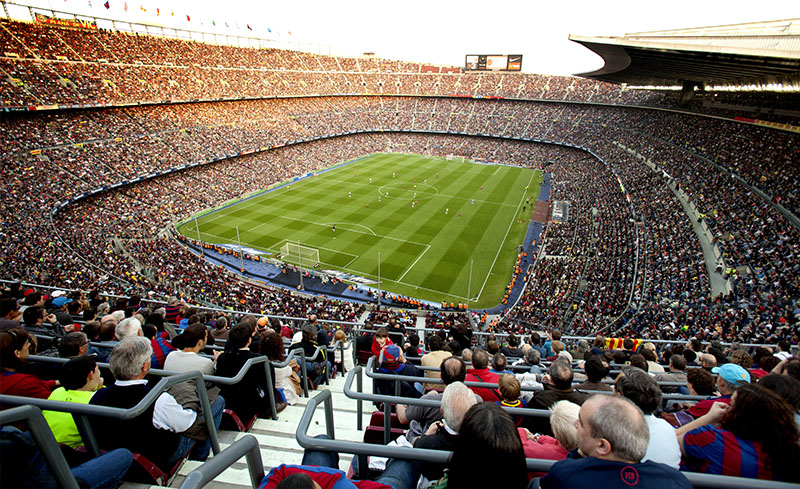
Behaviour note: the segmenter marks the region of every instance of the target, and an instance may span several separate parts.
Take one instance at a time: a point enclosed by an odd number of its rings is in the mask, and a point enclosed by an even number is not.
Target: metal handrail
[[[307,377],[307,371],[305,354],[304,350],[301,348],[299,349],[290,350],[287,356],[283,362],[272,362],[273,366],[280,368],[284,367],[288,365],[292,359],[299,355],[301,361],[299,362],[303,378],[302,384],[303,396],[307,398],[309,396],[308,391],[308,386],[306,381]],[[299,354],[295,353],[299,351]]]
[[[504,338],[509,336],[514,333],[472,331],[473,336],[486,337],[493,335],[499,338]],[[651,342],[657,344],[664,344],[685,343],[688,339],[659,340],[658,339],[641,339],[642,342]],[[448,331],[442,328],[433,328],[410,326],[406,326],[406,330],[429,332]],[[562,335],[562,339],[575,340],[585,339],[591,342],[596,338],[593,336],[582,336]],[[774,347],[778,344],[765,344],[743,343],[736,343],[742,346],[753,347],[765,346],[766,347]],[[357,332],[374,333],[376,329],[353,328],[352,332]],[[719,342],[724,346],[732,346],[731,342]],[[702,344],[709,345],[710,341],[701,341]],[[528,335],[515,334],[519,338],[524,337]]]
[[[268,368],[269,360],[266,356],[261,356],[248,359],[234,377],[226,377],[213,375],[203,374],[198,371],[194,372],[201,374],[204,380],[215,384],[224,385],[231,385],[238,384],[249,371],[252,365],[263,363],[264,367],[268,393],[273,420],[277,420],[276,405],[273,380]],[[53,357],[47,357],[35,355],[29,355],[28,361],[36,361],[44,363],[52,363],[63,364],[70,360],[68,359]],[[168,377],[184,373],[160,369],[149,369],[148,374],[160,377]],[[98,367],[105,369],[110,369],[110,365],[106,363],[97,362]]]
[[[374,456],[413,460],[442,464],[448,463],[453,452],[449,451],[369,444],[365,443],[336,440],[334,434],[332,395],[330,391],[322,391],[309,400],[296,431],[296,439],[299,445],[306,449],[340,453],[350,453],[359,456],[359,478],[367,469],[367,456]],[[799,489],[800,484],[787,483],[756,479],[689,472],[681,472],[694,487],[714,489]],[[320,403],[324,404],[327,434],[330,439],[310,437],[307,432],[316,409]],[[547,472],[552,465],[559,461],[525,458],[528,471]],[[356,372],[355,368],[348,376],[348,380]],[[508,409],[510,414],[519,408]]]
[[[209,460],[205,462],[187,475],[179,489],[199,489],[203,487],[245,455],[252,489],[257,489],[265,475],[264,468],[258,441],[253,435],[245,435]]]
[[[332,347],[330,344],[327,348],[328,352],[334,352],[334,364],[336,359],[335,354],[337,347],[342,359],[342,377],[346,374],[344,366],[344,350],[348,348],[354,348],[351,350],[355,355],[355,345],[350,341],[344,342],[341,340],[337,340]],[[345,344],[347,345],[345,348]]]
[[[346,397],[357,400],[357,429],[361,431],[363,423],[363,401],[378,402],[383,404],[384,416],[384,442],[389,443],[390,429],[391,406],[395,404],[414,405],[426,407],[441,407],[441,400],[403,397],[398,394],[393,396],[380,394],[362,392],[363,383],[362,374],[364,367],[358,365],[348,374],[343,391]],[[550,411],[546,409],[522,408],[517,408],[502,406],[509,414],[534,417],[550,417]],[[355,377],[358,387],[357,391],[352,391],[352,384]],[[470,382],[478,386],[490,384]]]
[[[194,379],[208,430],[208,437],[214,454],[219,453],[220,449],[218,435],[214,421],[203,376],[200,372],[196,371],[163,377],[135,406],[127,409],[78,403],[9,395],[0,395],[0,405],[18,406],[23,405],[34,405],[44,410],[48,410],[72,413],[77,428],[88,453],[94,457],[99,456],[100,450],[87,416],[100,416],[111,417],[123,420],[129,420],[139,416],[149,408],[167,388],[178,383]]]
[[[45,461],[51,474],[55,479],[59,487],[67,489],[79,489],[79,485],[71,471],[60,449],[52,431],[39,408],[31,405],[24,405],[0,412],[0,425],[15,423],[19,421],[25,421],[35,442]],[[3,470],[10,470],[6,466]]]
[[[366,375],[371,378],[375,379],[408,381],[415,382],[423,378],[425,383],[431,383],[435,384],[442,383],[441,379],[424,377],[418,377],[383,373],[374,371],[377,357],[373,356],[367,362],[366,368],[367,370]],[[477,387],[498,388],[500,384],[483,382],[465,381],[464,383],[469,387]],[[686,386],[686,382],[672,381],[657,381],[659,386]],[[542,388],[522,386],[521,391],[541,391]],[[612,379],[602,379],[601,383],[612,385],[616,382]],[[436,367],[429,367],[423,370],[434,371],[441,371]],[[582,381],[573,380],[573,384],[577,384]]]
[[[321,346],[317,346],[314,355],[310,357],[306,357],[304,351],[302,347],[290,349],[289,351],[302,350],[304,382],[308,379],[306,370],[305,366],[305,362],[308,361],[314,362],[318,357],[324,348],[327,349],[326,347]],[[327,364],[326,364],[324,370],[324,380],[326,384],[329,384],[329,370]],[[308,397],[307,389],[308,388],[304,388],[305,396]],[[327,356],[323,353],[326,362],[327,362]],[[295,343],[298,345],[300,343]]]

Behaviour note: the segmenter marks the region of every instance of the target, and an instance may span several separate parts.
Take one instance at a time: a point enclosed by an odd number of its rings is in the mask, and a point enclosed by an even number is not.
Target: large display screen
[[[465,64],[465,70],[470,71],[521,71],[522,61],[522,55],[466,55]]]

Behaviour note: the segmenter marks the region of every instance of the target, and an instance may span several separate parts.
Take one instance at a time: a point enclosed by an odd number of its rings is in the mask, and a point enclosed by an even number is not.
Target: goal
[[[300,264],[308,264],[312,265],[320,262],[318,249],[304,246],[288,241],[280,247],[281,258],[288,261],[297,262]]]

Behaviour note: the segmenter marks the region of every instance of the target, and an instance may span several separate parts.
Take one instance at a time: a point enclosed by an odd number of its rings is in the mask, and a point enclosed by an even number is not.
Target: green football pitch
[[[381,290],[429,301],[466,303],[469,295],[471,307],[489,307],[499,304],[512,275],[518,251],[526,233],[542,179],[541,172],[523,168],[403,154],[387,153],[365,157],[197,217],[202,242],[237,245],[237,225],[242,246],[264,251],[274,257],[288,242],[319,251],[319,270],[337,270],[380,283]],[[178,227],[180,233],[194,240],[199,236],[193,218]],[[312,266],[305,254],[304,267]],[[286,255],[280,259],[297,263]]]

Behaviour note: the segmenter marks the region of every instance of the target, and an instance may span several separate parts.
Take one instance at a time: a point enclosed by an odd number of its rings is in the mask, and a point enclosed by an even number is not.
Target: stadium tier
[[[2,486],[110,486],[137,489],[143,485],[256,487],[271,467],[260,487],[273,487],[291,471],[281,464],[333,465],[361,478],[381,463],[375,455],[395,456],[382,476],[415,474],[416,466],[398,459],[422,460],[425,478],[447,460],[451,487],[526,487],[529,478],[547,473],[542,487],[558,487],[556,479],[589,473],[562,467],[599,457],[551,464],[588,437],[613,445],[636,434],[636,454],[615,458],[614,478],[627,486],[656,474],[665,487],[747,487],[752,478],[799,482],[790,464],[797,459],[798,359],[791,357],[800,322],[800,133],[716,116],[675,110],[672,96],[572,77],[466,72],[459,68],[368,58],[329,57],[284,50],[220,46],[185,40],[0,20],[0,183],[0,243],[3,459]],[[466,484],[477,463],[467,463],[458,441],[439,446],[455,454],[379,446],[402,433],[413,439],[426,430],[448,437],[459,430],[470,450],[507,428],[515,448]],[[745,447],[747,457],[717,467],[700,457],[710,436]],[[355,266],[383,238],[394,241],[395,256]],[[481,248],[484,238],[504,238],[513,239],[506,255]],[[644,440],[656,448],[671,468],[645,461]],[[473,281],[474,258],[493,293],[483,296]],[[24,467],[36,460],[35,444],[55,478],[37,466],[34,480]],[[304,280],[317,282],[325,296],[297,292]],[[425,409],[446,423],[413,425]],[[266,261],[278,270],[268,279],[252,271]],[[508,484],[483,479],[490,474],[519,476]],[[447,294],[420,302],[413,289]],[[14,430],[25,419],[35,441]],[[399,292],[381,288],[393,280],[409,287]],[[374,285],[391,308],[376,306]],[[247,452],[250,473],[234,461]],[[362,217],[374,211],[380,222],[370,226]],[[382,411],[361,412],[371,401]],[[345,473],[325,473],[346,484]],[[320,265],[338,268],[320,277]],[[484,457],[509,447],[485,448]],[[765,489],[785,486],[759,481]]]

